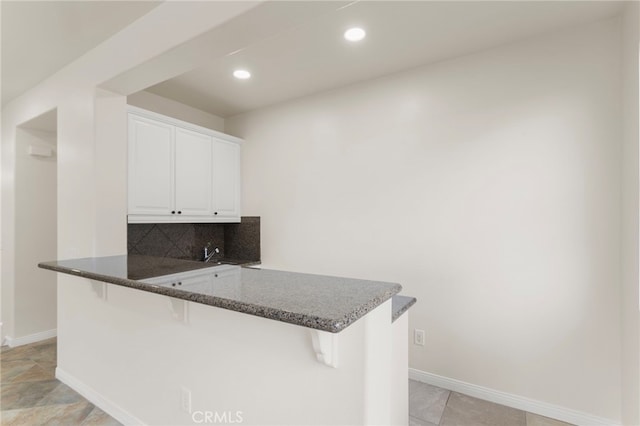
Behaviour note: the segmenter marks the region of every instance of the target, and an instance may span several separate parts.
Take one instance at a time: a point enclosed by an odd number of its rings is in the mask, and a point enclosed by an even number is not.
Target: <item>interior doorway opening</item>
[[[32,342],[55,336],[57,323],[57,303],[56,276],[38,268],[38,262],[57,259],[57,110],[54,109],[22,124],[16,129],[15,212],[15,266],[14,311],[14,346]]]

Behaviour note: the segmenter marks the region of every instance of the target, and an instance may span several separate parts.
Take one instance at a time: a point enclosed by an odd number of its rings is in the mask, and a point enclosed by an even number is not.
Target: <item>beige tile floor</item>
[[[66,385],[55,379],[56,355],[56,338],[15,348],[2,347],[0,354],[0,423],[5,426],[16,425],[101,425],[108,426],[120,424]]]
[[[2,347],[0,354],[1,424],[6,426],[15,425],[62,425],[66,426],[83,425],[119,425],[119,423],[64,384],[55,379],[56,355],[56,338],[15,348]],[[409,380],[409,404],[410,426],[568,426],[568,424],[533,414],[481,400],[415,381]]]
[[[569,424],[545,417],[489,402],[415,381],[409,380],[409,402],[410,426],[545,426],[570,426]]]

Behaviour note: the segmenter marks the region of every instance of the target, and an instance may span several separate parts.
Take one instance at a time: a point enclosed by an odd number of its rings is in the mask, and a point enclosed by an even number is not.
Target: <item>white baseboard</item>
[[[11,347],[15,347],[37,342],[51,338],[56,337],[57,335],[57,329],[49,330],[20,337],[14,338],[6,335],[4,343]]]
[[[146,424],[137,418],[97,392],[92,388],[80,381],[70,374],[57,367],[55,374],[56,378],[73,389],[93,404],[112,417],[124,425],[144,425]]]
[[[584,426],[620,426],[618,422],[579,411],[515,395],[445,377],[415,369],[409,368],[409,378],[414,380],[488,401],[514,408],[577,425]]]

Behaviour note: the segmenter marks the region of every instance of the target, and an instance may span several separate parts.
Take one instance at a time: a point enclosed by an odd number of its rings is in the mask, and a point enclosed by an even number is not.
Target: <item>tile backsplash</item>
[[[221,250],[224,250],[225,256],[230,259],[261,260],[260,231],[260,217],[241,217],[241,223],[232,223],[224,225],[224,244]]]
[[[260,261],[260,217],[241,217],[241,223],[217,224],[189,224],[185,223],[167,224],[129,224],[127,237],[128,243],[128,254],[140,254],[161,257],[195,260],[201,260],[203,256],[203,249],[210,241],[212,248],[218,247],[221,253],[213,258],[221,258]]]

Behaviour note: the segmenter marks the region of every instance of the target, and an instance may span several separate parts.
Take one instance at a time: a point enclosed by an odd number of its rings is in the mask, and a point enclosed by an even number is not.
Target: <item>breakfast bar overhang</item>
[[[42,263],[38,266],[58,272],[58,309],[66,314],[59,315],[57,377],[124,424],[220,424],[327,425],[408,424],[408,328],[407,315],[402,315],[416,300],[397,296],[402,287],[398,284],[225,265],[212,266],[197,262],[129,255],[79,259]]]

